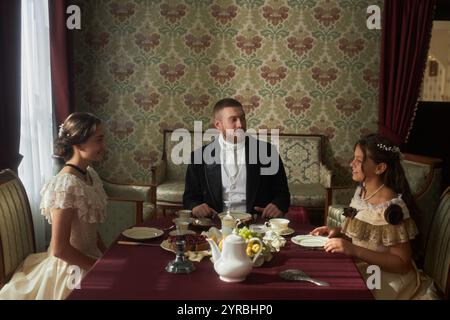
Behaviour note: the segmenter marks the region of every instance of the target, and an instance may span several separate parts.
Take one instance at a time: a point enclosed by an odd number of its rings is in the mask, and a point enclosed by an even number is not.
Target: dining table
[[[174,274],[166,271],[167,264],[175,259],[175,253],[164,249],[160,245],[168,236],[173,217],[157,217],[145,221],[138,226],[145,227],[152,227],[164,230],[164,234],[157,238],[143,241],[149,244],[157,244],[152,246],[133,246],[120,244],[119,241],[132,241],[121,234],[94,265],[82,280],[78,289],[73,289],[67,300],[216,300],[361,300],[370,300],[374,299],[352,258],[343,254],[325,252],[323,249],[303,247],[293,243],[291,236],[308,234],[314,227],[299,221],[291,220],[289,226],[295,233],[285,237],[286,242],[279,252],[274,252],[271,260],[258,267],[253,267],[251,272],[244,281],[232,283],[222,281],[214,269],[214,265],[208,256],[198,262],[193,262],[196,270],[187,274]],[[288,269],[300,269],[312,278],[327,282],[330,286],[319,286],[311,282],[286,280],[278,274]],[[215,224],[220,228],[220,220],[216,219]]]

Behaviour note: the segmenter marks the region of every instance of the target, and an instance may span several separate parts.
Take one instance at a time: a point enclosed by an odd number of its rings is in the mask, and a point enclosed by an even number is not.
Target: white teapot
[[[260,243],[260,249],[252,259],[246,254],[247,242],[240,236],[235,234],[231,234],[223,240],[222,251],[221,253],[215,241],[211,239],[207,239],[211,248],[215,271],[219,274],[221,280],[227,282],[240,282],[246,279],[247,276],[251,271],[255,262],[261,254],[263,247],[262,241],[258,238],[253,238],[249,240],[250,242],[254,241]]]

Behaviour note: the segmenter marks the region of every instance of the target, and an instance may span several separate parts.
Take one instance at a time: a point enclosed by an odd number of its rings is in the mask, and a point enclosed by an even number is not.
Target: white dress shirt
[[[224,212],[228,203],[231,211],[240,212],[246,212],[246,173],[245,150],[245,140],[235,144],[228,142],[224,139],[222,133],[219,136],[219,142],[221,150],[220,154],[222,185],[222,194],[224,203]]]

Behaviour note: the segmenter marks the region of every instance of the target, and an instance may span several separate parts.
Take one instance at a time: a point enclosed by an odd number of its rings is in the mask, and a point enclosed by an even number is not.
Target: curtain
[[[51,53],[51,62],[52,82],[54,106],[55,120],[57,125],[61,124],[70,113],[74,112],[74,87],[72,61],[73,61],[72,38],[73,31],[68,30],[66,26],[66,18],[67,20],[66,8],[70,5],[67,0],[49,0],[50,43]]]
[[[0,3],[0,11],[1,15],[0,22],[0,118],[0,170],[9,168],[17,172],[21,157],[19,153],[20,131],[20,71],[21,9],[21,2],[16,0],[2,0]]]
[[[391,139],[398,144],[402,144],[406,142],[414,117],[425,67],[431,34],[435,0],[384,0],[382,35],[380,73],[379,112],[379,130],[381,134]]]
[[[53,132],[52,100],[51,89],[50,60],[48,0],[22,0],[22,76],[21,131],[20,152],[24,157],[19,169],[19,175],[24,185],[28,195],[33,216],[35,230],[37,251],[45,251],[45,237],[46,221],[40,214],[39,210],[40,196],[40,191],[43,185],[52,176]]]

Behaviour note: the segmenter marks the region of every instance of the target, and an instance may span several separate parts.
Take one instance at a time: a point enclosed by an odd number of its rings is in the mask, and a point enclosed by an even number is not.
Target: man
[[[270,144],[245,135],[246,127],[245,114],[241,103],[234,99],[226,98],[217,102],[214,107],[214,126],[220,132],[218,137],[208,145],[193,152],[191,156],[191,162],[187,168],[183,204],[186,209],[192,210],[194,216],[203,217],[222,212],[227,207],[232,211],[253,213],[259,213],[265,218],[279,217],[286,213],[290,204],[290,196],[284,167],[275,147]],[[271,162],[261,161],[260,148],[268,153]],[[269,168],[274,159],[278,167],[274,172],[268,174],[263,170]]]

